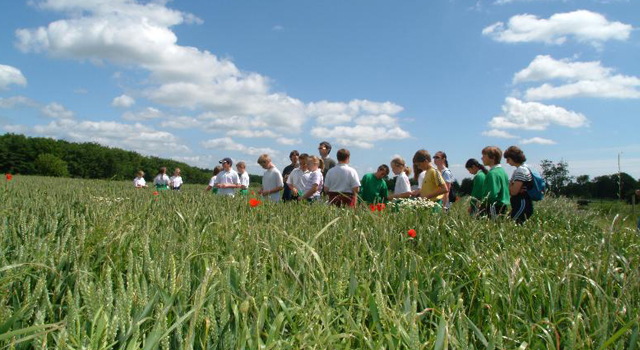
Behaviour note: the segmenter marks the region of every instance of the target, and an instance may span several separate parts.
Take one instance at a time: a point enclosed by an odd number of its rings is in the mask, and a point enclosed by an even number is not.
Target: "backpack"
[[[532,201],[541,201],[544,197],[544,193],[546,190],[546,183],[544,179],[536,172],[530,168],[528,168],[532,176],[532,184],[531,188],[527,190],[527,194],[528,194]]]

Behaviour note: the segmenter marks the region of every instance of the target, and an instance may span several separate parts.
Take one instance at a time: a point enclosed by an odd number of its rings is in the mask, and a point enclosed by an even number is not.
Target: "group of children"
[[[324,198],[329,204],[341,207],[357,205],[358,201],[375,204],[406,198],[422,197],[435,202],[446,211],[455,199],[452,186],[454,179],[449,168],[446,154],[440,150],[432,157],[427,150],[418,150],[413,157],[414,178],[418,185],[412,187],[409,178],[411,170],[400,156],[391,160],[390,167],[385,164],[380,165],[375,172],[359,177],[357,171],[349,165],[351,153],[346,149],[340,149],[336,154],[337,162],[330,158],[331,145],[326,141],[319,144],[320,157],[292,150],[289,156],[292,163],[280,172],[267,154],[261,155],[256,162],[265,170],[262,179],[262,185],[257,194],[272,202],[287,201],[319,202]],[[507,163],[517,168],[510,179],[500,164],[503,156],[502,152],[498,147],[490,146],[482,150],[482,163],[474,159],[469,159],[466,164],[467,170],[474,175],[471,206],[469,210],[472,215],[496,217],[504,213],[511,207],[510,215],[517,223],[522,223],[533,214],[533,203],[526,191],[532,187],[532,172],[525,163],[526,159],[522,150],[515,146],[510,147],[503,153]],[[233,160],[224,157],[214,169],[213,175],[206,190],[222,195],[233,196],[238,193],[247,195],[250,182],[245,163],[240,161],[236,166],[237,172],[232,168]],[[158,189],[179,189],[182,184],[179,168],[174,173],[174,177],[168,178],[164,166],[154,180],[154,186]],[[384,179],[392,172],[396,177],[394,189],[391,194]],[[146,187],[142,171],[134,181],[135,187]]]
[[[161,167],[157,175],[153,181],[153,186],[158,190],[166,190],[170,189],[175,190],[180,190],[183,183],[179,168],[175,168],[173,176],[169,177],[167,174],[167,167]],[[137,174],[137,176],[134,180],[134,187],[139,188],[146,188],[147,186],[146,182],[144,178],[144,173],[141,169]]]

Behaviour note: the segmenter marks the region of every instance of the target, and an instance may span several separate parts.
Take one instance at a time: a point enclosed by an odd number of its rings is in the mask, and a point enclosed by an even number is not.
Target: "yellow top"
[[[421,187],[420,194],[423,197],[430,193],[433,193],[438,187],[445,186],[445,182],[442,175],[439,171],[432,167],[431,169],[427,170]],[[441,199],[445,196],[442,194],[436,197],[429,198],[429,200],[434,201],[443,200]]]

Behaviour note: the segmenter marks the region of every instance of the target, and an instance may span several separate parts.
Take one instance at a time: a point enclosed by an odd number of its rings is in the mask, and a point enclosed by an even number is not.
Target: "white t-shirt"
[[[134,186],[137,187],[144,187],[146,186],[146,182],[144,178],[142,177],[136,177],[134,180]]]
[[[445,167],[441,172],[443,178],[445,182],[450,184],[454,182],[455,180],[452,173],[449,169]]]
[[[240,179],[236,171],[232,169],[228,171],[222,171],[217,175],[213,185],[222,184],[235,184],[240,185]],[[223,195],[228,195],[233,196],[235,193],[235,188],[218,188],[218,194]]]
[[[303,178],[306,174],[310,174],[308,170],[304,170],[304,171],[299,168],[295,168],[289,175],[287,179],[287,184],[293,185],[296,189],[300,191],[304,191],[304,187]]]
[[[172,176],[170,179],[172,186],[172,188],[180,188],[183,183],[182,177],[180,176]]]
[[[410,182],[405,172],[403,171],[401,172],[396,177],[396,181],[394,189],[394,194],[400,194],[404,193],[409,192],[411,191],[411,187]]]
[[[360,181],[356,170],[352,168],[347,164],[340,163],[329,170],[326,175],[325,184],[328,188],[330,192],[335,192],[352,193],[354,187],[360,187]]]
[[[274,189],[279,187],[283,187],[283,178],[279,170],[274,166],[266,170],[263,175],[262,182],[262,187],[263,191],[270,191]],[[276,202],[280,202],[280,190],[267,196],[271,201]]]
[[[216,176],[212,176],[209,182],[208,186],[211,187],[215,187],[215,182]]]
[[[417,183],[417,189],[421,189],[423,183],[426,175],[426,171],[422,170],[419,175]]]
[[[239,174],[240,178],[240,181],[241,185],[245,187],[245,189],[248,189],[250,185],[250,178],[247,172],[246,171],[241,174]]]
[[[153,184],[155,185],[153,186],[160,185],[164,185],[168,186],[170,182],[170,178],[165,174],[158,174],[154,179]]]
[[[320,197],[322,186],[323,188],[323,177],[322,173],[320,169],[318,170],[304,174],[303,179],[303,192],[306,192],[312,189],[313,185],[316,184],[318,185],[317,191],[308,198],[316,198]]]

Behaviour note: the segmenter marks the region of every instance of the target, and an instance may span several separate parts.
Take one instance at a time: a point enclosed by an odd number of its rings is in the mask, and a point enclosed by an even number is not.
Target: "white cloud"
[[[516,129],[539,130],[545,130],[551,124],[574,128],[588,126],[588,120],[583,114],[570,111],[558,106],[541,104],[537,102],[524,102],[512,97],[508,97],[502,107],[503,111],[502,115],[494,117],[489,123],[490,127],[497,129]]]
[[[557,60],[549,56],[536,56],[527,68],[515,74],[513,82],[517,83],[547,81],[555,80],[564,82],[564,85],[556,86],[546,83],[538,87],[527,89],[525,96],[527,100],[541,100],[559,98],[588,97],[597,98],[616,98],[621,99],[640,98],[640,79],[632,76],[616,75],[613,68],[603,67],[599,61],[583,62],[577,62],[567,59]]]
[[[257,138],[262,137],[275,138],[279,137],[279,135],[269,130],[262,130],[258,131],[250,130],[232,130],[227,133],[228,136],[235,136],[247,138]]]
[[[274,25],[272,28],[273,31],[280,32],[285,30],[284,26],[280,25]]]
[[[153,107],[148,107],[138,112],[134,112],[126,111],[122,116],[123,119],[131,121],[146,121],[161,118],[165,116],[163,112]]]
[[[552,140],[539,137],[532,137],[534,138],[520,140],[522,144],[531,144],[548,145],[552,145],[556,144],[556,142]]]
[[[360,148],[372,148],[375,142],[396,139],[404,139],[410,137],[410,134],[397,126],[392,128],[360,125],[354,126],[337,126],[332,128],[322,127],[316,127],[312,128],[311,133],[314,137],[323,138],[330,137],[337,140],[338,143],[345,146],[352,146]]]
[[[7,98],[0,98],[0,108],[6,109],[10,109],[22,106],[31,107],[37,107],[39,104],[35,101],[29,98],[22,96],[14,96]]]
[[[511,134],[506,131],[502,130],[492,129],[491,130],[482,132],[482,135],[487,137],[504,138],[510,139],[517,138],[517,136]]]
[[[295,139],[284,137],[280,137],[276,139],[276,142],[283,145],[290,145],[288,146],[300,144],[302,143],[302,140],[299,138]]]
[[[160,125],[165,128],[182,129],[186,129],[199,128],[203,127],[203,123],[199,120],[195,118],[187,116],[180,116],[176,117],[170,117],[167,119],[162,121]]]
[[[483,29],[482,33],[500,42],[512,43],[529,42],[542,42],[548,44],[560,45],[566,42],[570,37],[579,42],[592,44],[597,46],[606,41],[611,40],[626,41],[634,28],[630,25],[619,22],[610,22],[601,14],[585,10],[578,10],[573,12],[553,14],[549,19],[539,18],[533,15],[527,14],[517,15],[510,18],[508,23],[498,22]]]
[[[43,114],[51,118],[60,119],[74,119],[74,112],[68,110],[62,105],[58,103],[54,102],[43,107],[41,110]]]
[[[9,85],[15,85],[26,86],[28,82],[20,70],[14,67],[7,65],[0,64],[0,91],[8,89]]]
[[[221,138],[211,139],[201,143],[202,146],[207,149],[211,149],[229,151],[233,151],[249,155],[260,155],[265,153],[271,155],[277,155],[279,152],[273,149],[264,147],[265,148],[252,147],[248,146],[235,142],[232,138],[228,137]]]
[[[361,125],[379,125],[391,127],[395,126],[398,122],[397,118],[395,118],[385,114],[380,115],[369,115],[358,117],[355,121],[356,124]]]
[[[58,139],[64,139],[74,142],[95,142],[103,145],[122,148],[136,151],[146,154],[164,154],[168,155],[189,152],[189,148],[181,143],[173,134],[163,131],[159,131],[139,123],[133,124],[126,124],[109,121],[81,121],[65,119],[53,121],[46,125],[37,125],[32,128],[27,128],[23,126],[9,126],[8,129]]]
[[[135,103],[135,99],[125,94],[123,94],[113,99],[111,106],[121,108],[128,108],[134,105]]]

